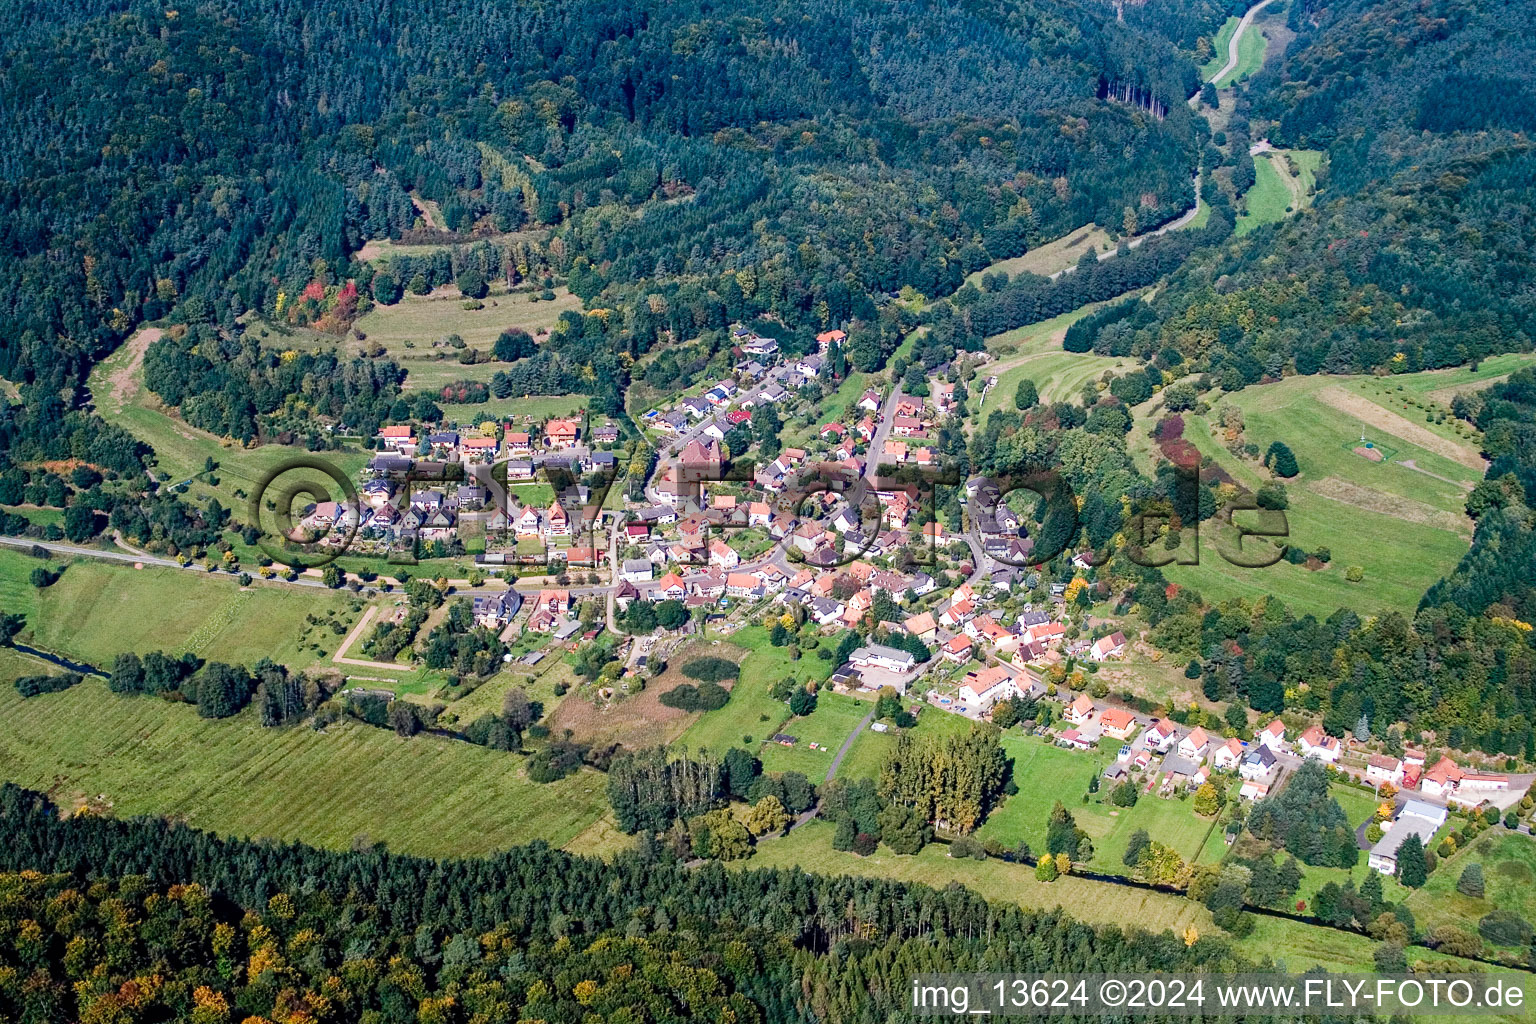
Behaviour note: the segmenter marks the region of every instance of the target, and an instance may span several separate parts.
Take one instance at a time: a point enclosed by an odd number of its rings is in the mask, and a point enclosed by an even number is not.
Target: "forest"
[[[478,859],[434,861],[372,849],[343,852],[219,837],[160,820],[62,817],[46,797],[7,784],[0,788],[0,870],[0,1004],[0,1011],[20,1020],[111,1019],[130,1010],[207,1022],[290,1019],[295,1012],[381,1022],[589,1020],[594,1012],[625,1019],[882,1021],[902,1007],[911,975],[927,970],[976,970],[1004,961],[1018,970],[1065,971],[1239,970],[1252,966],[1220,938],[1082,925],[1060,914],[990,903],[970,890],[784,871],[728,871],[716,865],[691,870],[653,844],[605,863],[533,845]]]

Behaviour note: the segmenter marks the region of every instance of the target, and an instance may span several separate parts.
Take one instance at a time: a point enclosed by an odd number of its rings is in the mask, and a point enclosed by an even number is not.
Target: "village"
[[[1097,671],[1121,659],[1139,639],[1075,607],[1072,579],[1044,580],[1023,515],[985,476],[966,480],[959,495],[965,522],[945,524],[909,473],[942,463],[929,441],[956,405],[955,384],[935,377],[924,399],[906,396],[899,385],[860,394],[856,423],[825,422],[804,447],[771,446],[772,458],[751,458],[761,448],[750,428],[754,409],[794,402],[793,388],[820,375],[846,338],[840,330],[818,335],[818,354],[783,359],[775,341],[738,327],[736,373],[641,419],[645,438],[626,437],[613,421],[557,417],[538,423],[489,420],[467,430],[418,431],[406,424],[381,427],[355,510],[332,503],[307,510],[305,540],[385,551],[406,543],[433,552],[465,553],[472,534],[476,571],[507,578],[507,590],[473,595],[474,619],[507,639],[540,634],[571,648],[613,630],[626,678],[645,674],[673,633],[727,635],[751,623],[784,621],[796,636],[819,635],[821,657],[845,636],[826,686],[867,700],[894,692],[912,710],[1025,726],[1037,738],[1065,751],[1111,755],[1101,775],[1110,787],[1128,783],[1157,798],[1186,797],[1211,783],[1248,804],[1266,798],[1307,759],[1396,802],[1369,862],[1388,874],[1403,834],[1443,827],[1447,807],[1506,806],[1521,798],[1522,780],[1440,759],[1427,766],[1425,751],[1410,746],[1396,756],[1324,733],[1317,723],[1271,721],[1251,733],[1196,713],[1194,725],[1150,713],[1146,701],[1112,700]],[[644,479],[620,481],[634,449],[649,442],[663,453]],[[1076,556],[1071,572],[1090,569],[1086,556]],[[517,589],[522,578],[540,582],[538,591]]]

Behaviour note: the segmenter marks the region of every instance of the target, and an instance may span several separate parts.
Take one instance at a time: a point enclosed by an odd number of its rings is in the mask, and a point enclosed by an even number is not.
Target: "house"
[[[1258,733],[1257,738],[1259,743],[1268,749],[1276,751],[1283,750],[1286,737],[1286,727],[1278,717]]]
[[[466,462],[485,463],[494,461],[499,446],[497,440],[493,437],[470,437],[463,440],[460,446],[460,453]]]
[[[613,422],[606,422],[594,429],[592,439],[596,444],[612,444],[617,442],[619,437],[619,430]]]
[[[557,499],[545,513],[544,532],[546,536],[569,536],[571,532],[570,516]]]
[[[1433,836],[1446,822],[1448,813],[1446,809],[1420,800],[1407,800],[1395,819],[1369,853],[1368,863],[1371,868],[1383,874],[1395,874],[1397,866],[1397,851],[1410,835],[1416,835],[1427,850],[1430,846]]]
[[[1217,748],[1212,759],[1213,767],[1218,770],[1229,771],[1237,769],[1244,755],[1244,748],[1240,740],[1234,737],[1226,740],[1225,744]]]
[[[1075,725],[1080,725],[1089,721],[1093,716],[1096,710],[1092,700],[1085,694],[1081,694],[1063,711],[1063,719]]]
[[[427,442],[434,458],[456,457],[460,444],[460,435],[455,432],[447,431],[433,433],[428,435]]]
[[[1245,778],[1239,790],[1239,799],[1254,801],[1266,798],[1269,788],[1268,784],[1252,778]]]
[[[543,429],[543,439],[546,447],[555,448],[562,448],[569,447],[575,444],[579,435],[579,426],[574,420],[556,419],[546,423]]]
[[[973,645],[973,639],[964,633],[957,633],[942,648],[940,653],[943,658],[954,663],[964,663],[970,659]]]
[[[376,435],[383,445],[398,451],[412,450],[416,448],[417,442],[409,425],[383,426]]]
[[[1116,632],[1108,636],[1102,637],[1095,641],[1090,649],[1090,655],[1094,661],[1101,662],[1113,657],[1117,657],[1122,654],[1126,645],[1126,640],[1122,632]]]
[[[915,659],[910,652],[876,644],[872,644],[855,649],[850,656],[850,664],[859,668],[874,668],[903,673],[911,670],[915,665]]]
[[[813,599],[807,609],[819,625],[830,625],[842,619],[845,612],[845,607],[843,603],[832,598],[817,597]]]
[[[1327,736],[1319,725],[1312,725],[1298,737],[1297,746],[1300,753],[1305,757],[1312,757],[1331,763],[1337,761],[1340,753],[1339,741],[1335,738]]]
[[[904,442],[891,440],[884,441],[881,455],[882,460],[897,463],[904,463],[907,459],[908,447]]]
[[[1420,790],[1427,796],[1442,797],[1460,803],[1480,803],[1482,793],[1508,789],[1508,776],[1464,770],[1448,757],[1442,757],[1435,765],[1423,773]]]
[[[717,569],[693,573],[684,581],[692,595],[716,599],[726,594],[728,575]]]
[[[766,527],[772,519],[772,507],[766,502],[758,501],[749,503],[747,507],[748,517],[748,526],[753,527]]]
[[[766,595],[766,589],[758,577],[749,573],[730,573],[725,577],[726,591],[730,596],[752,600],[758,600]]]
[[[540,591],[537,597],[535,607],[535,611],[546,611],[557,616],[563,616],[569,612],[571,607],[570,591],[566,589],[546,589]]]
[[[1267,778],[1274,766],[1277,760],[1274,750],[1270,747],[1260,743],[1244,757],[1238,768],[1239,773],[1244,779],[1255,780]]]
[[[816,340],[820,349],[824,352],[833,344],[840,344],[845,341],[847,336],[845,332],[837,329],[827,331],[816,334]]]
[[[979,713],[985,713],[1002,700],[1008,699],[1020,693],[1015,678],[1006,667],[1000,665],[969,672],[959,688],[958,695],[963,707]]]
[[[679,600],[686,596],[687,588],[680,577],[675,573],[668,573],[659,580],[653,590],[653,596],[666,600]]]
[[[709,551],[708,560],[710,565],[728,569],[735,568],[740,562],[740,556],[723,541],[716,539],[709,544]]]
[[[1378,786],[1388,784],[1396,786],[1401,783],[1404,771],[1402,763],[1396,758],[1383,754],[1373,754],[1368,758],[1365,776],[1366,781]]]
[[[522,595],[512,588],[500,593],[477,595],[473,598],[472,612],[477,623],[490,629],[499,629],[505,626],[520,610],[522,603]]]
[[[912,416],[896,415],[893,421],[893,433],[898,437],[912,438],[925,436],[924,425],[922,421]]]
[[[805,356],[797,361],[794,367],[795,372],[807,379],[813,380],[818,377],[824,364],[823,358],[818,355]]]
[[[650,582],[653,578],[654,568],[652,562],[648,559],[624,559],[621,570],[621,578],[626,581],[632,583]]]
[[[1179,756],[1192,761],[1203,760],[1209,745],[1209,736],[1202,728],[1197,726],[1179,741],[1177,749]]]
[[[509,432],[504,435],[504,441],[507,451],[513,455],[530,453],[532,449],[530,434],[526,432]]]
[[[694,419],[702,419],[709,414],[711,407],[708,401],[700,397],[690,397],[682,400],[678,405],[678,409]]]
[[[934,639],[937,631],[937,624],[931,612],[925,612],[909,618],[903,623],[905,629],[911,634],[926,643]]]
[[[953,629],[968,621],[975,613],[975,605],[968,597],[957,600],[953,600],[940,615],[940,622],[947,628]]]
[[[879,391],[872,389],[868,389],[863,394],[858,403],[858,407],[872,413],[878,413],[882,404],[882,397]]]
[[[1092,750],[1098,739],[1088,731],[1070,728],[1056,735],[1056,744],[1082,751]]]
[[[1115,706],[1104,710],[1100,718],[1100,724],[1105,735],[1121,740],[1127,740],[1136,727],[1136,719],[1130,711]]]
[[[1028,627],[1028,637],[1031,642],[1047,646],[1060,642],[1065,636],[1065,623],[1048,621],[1033,624]]]

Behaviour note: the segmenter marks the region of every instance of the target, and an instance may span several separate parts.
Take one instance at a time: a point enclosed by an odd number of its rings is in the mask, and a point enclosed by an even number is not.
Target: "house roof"
[[[1197,726],[1185,737],[1185,741],[1197,748],[1203,747],[1207,745],[1209,741],[1209,736],[1201,727]]]
[[[932,612],[925,612],[909,618],[904,622],[905,629],[914,634],[922,634],[933,631],[936,627],[936,622]]]
[[[1085,694],[1081,694],[1070,704],[1070,710],[1076,715],[1082,715],[1091,714],[1094,710],[1094,705],[1091,699]]]
[[[1127,728],[1135,721],[1133,714],[1125,709],[1112,707],[1106,709],[1102,714],[1100,719],[1105,728],[1119,730]]]

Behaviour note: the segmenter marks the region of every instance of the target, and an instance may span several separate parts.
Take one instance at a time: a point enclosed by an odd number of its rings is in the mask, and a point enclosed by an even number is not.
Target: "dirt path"
[[[1410,421],[1405,418],[1339,386],[1329,386],[1318,393],[1319,400],[1380,430],[1477,471],[1479,475],[1486,471],[1487,463],[1475,449],[1454,442]]]
[[[153,327],[144,327],[127,341],[125,347],[129,354],[128,359],[108,376],[111,398],[118,412],[126,407],[137,395],[142,385],[139,374],[148,347],[163,336],[163,330]]]
[[[1455,480],[1433,473],[1418,466],[1413,459],[1398,460],[1398,465],[1408,468],[1432,478],[1452,485],[1464,490],[1472,490],[1470,486],[1464,481]]]
[[[341,645],[331,659],[334,663],[349,666],[401,672],[411,670],[409,666],[346,657],[345,654],[360,637],[376,616],[378,609],[375,605],[367,609],[362,617],[348,634]]]

